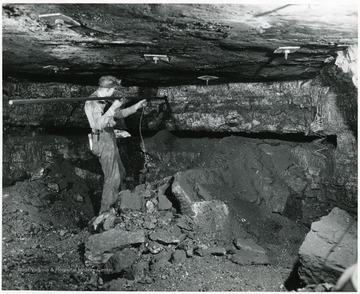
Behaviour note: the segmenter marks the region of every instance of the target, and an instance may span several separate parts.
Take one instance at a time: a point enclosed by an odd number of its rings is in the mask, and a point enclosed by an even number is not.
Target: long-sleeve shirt
[[[98,130],[102,130],[106,127],[113,127],[116,123],[114,120],[114,116],[119,117],[121,116],[121,111],[117,111],[115,116],[115,111],[110,107],[104,114],[105,105],[106,107],[106,102],[99,97],[99,100],[94,101],[94,100],[85,102],[85,112],[89,122],[90,126],[93,131]],[[96,92],[89,96],[92,97],[97,97]]]

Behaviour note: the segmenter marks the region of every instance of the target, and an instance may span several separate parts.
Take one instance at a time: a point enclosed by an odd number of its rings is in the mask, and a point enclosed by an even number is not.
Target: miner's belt
[[[95,134],[99,134],[105,132],[112,132],[113,130],[113,128],[111,127],[106,127],[102,130],[93,130],[92,133]]]

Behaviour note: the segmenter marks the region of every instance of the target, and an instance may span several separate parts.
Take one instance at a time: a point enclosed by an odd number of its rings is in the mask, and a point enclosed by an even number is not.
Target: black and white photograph
[[[2,100],[2,230],[1,290],[5,292],[21,291],[214,292],[358,292],[358,4],[356,0],[338,1],[218,1],[140,2],[2,1]]]

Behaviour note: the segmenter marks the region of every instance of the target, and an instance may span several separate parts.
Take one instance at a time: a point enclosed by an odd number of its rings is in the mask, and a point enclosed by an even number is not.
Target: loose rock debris
[[[69,162],[61,161],[45,168],[40,175],[3,189],[3,289],[54,290],[169,291],[286,291],[285,282],[293,272],[293,267],[297,260],[299,248],[307,232],[307,228],[278,214],[269,214],[256,204],[243,200],[227,201],[226,190],[222,190],[222,201],[216,198],[216,185],[224,185],[216,170],[199,168],[178,173],[160,180],[146,183],[121,192],[114,206],[115,213],[102,222],[102,232],[94,232],[89,229],[88,222],[94,215],[91,203],[90,191],[84,179],[78,176],[79,170],[72,167]],[[328,291],[334,284],[309,284],[305,289],[312,291]]]
[[[221,214],[222,210],[209,211],[211,206],[205,200],[205,209],[196,209],[198,219],[182,213],[174,207],[170,197],[164,194],[173,182],[169,179],[137,187],[132,191],[122,191],[115,206],[116,214],[111,220],[104,224],[103,232],[92,234],[86,224],[94,215],[88,190],[84,180],[71,172],[75,170],[67,161],[47,167],[42,176],[18,183],[3,190],[3,289],[52,290],[152,290],[156,289],[185,290],[184,281],[189,281],[188,289],[204,290],[219,289],[219,277],[224,276],[221,284],[224,290],[228,285],[232,285],[233,289],[252,289],[249,276],[248,286],[242,284],[243,277],[234,277],[232,268],[237,266],[231,258],[243,250],[235,246],[241,241],[230,238],[225,239],[217,224],[221,223],[221,229],[231,231],[230,223],[223,220],[229,215]],[[274,276],[269,279],[271,286],[264,284],[263,288],[279,289],[290,269],[269,266],[261,269],[265,272],[272,268]],[[221,207],[227,207],[224,202],[216,200]],[[219,274],[218,280],[207,278]],[[250,245],[257,249],[255,240]],[[242,223],[233,223],[234,229]],[[192,205],[203,202],[192,201]],[[274,285],[275,274],[278,280]],[[222,268],[223,273],[216,272]],[[212,220],[206,224],[206,219]],[[204,272],[205,267],[209,273]]]

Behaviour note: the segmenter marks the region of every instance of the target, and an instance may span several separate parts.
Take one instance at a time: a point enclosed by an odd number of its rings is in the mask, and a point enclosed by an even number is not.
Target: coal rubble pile
[[[208,274],[201,272],[205,269],[218,272],[219,279],[224,275],[221,264],[227,268],[242,265],[268,265],[270,261],[263,248],[257,244],[238,222],[233,220],[227,204],[219,200],[213,200],[207,189],[191,181],[181,172],[159,181],[138,185],[132,190],[121,191],[112,211],[100,226],[100,231],[93,231],[88,223],[94,216],[95,197],[88,184],[90,173],[73,167],[66,159],[31,172],[31,178],[3,189],[3,289],[24,290],[143,290],[164,288],[170,290],[187,290],[189,285],[195,290],[218,288],[215,281],[208,280]],[[239,288],[234,281],[234,277],[228,276],[229,282],[224,279],[223,284],[234,290]],[[160,285],[170,277],[174,280],[171,284]],[[279,276],[278,286],[285,278]],[[190,284],[181,284],[183,279],[187,280]],[[237,235],[233,232],[236,227]],[[97,184],[101,187],[101,181]]]
[[[102,185],[102,176],[74,166],[65,159],[58,160],[30,173],[30,178],[3,189],[3,290],[37,290],[184,291],[281,291],[292,290],[327,291],[333,288],[339,276],[338,268],[344,269],[351,265],[356,256],[357,218],[336,207],[309,227],[297,220],[293,220],[278,213],[270,212],[267,207],[239,197],[235,183],[238,177],[231,178],[225,173],[228,169],[210,166],[193,168],[176,172],[159,180],[148,181],[129,190],[121,190],[113,207],[96,229],[88,224],[97,215]],[[342,235],[345,235],[333,255],[327,256]],[[293,274],[302,280],[290,280]],[[293,266],[300,262],[298,269]]]
[[[136,283],[151,284],[154,279],[165,274],[169,276],[170,269],[182,265],[188,258],[197,257],[223,256],[240,265],[269,264],[269,260],[263,248],[255,243],[252,239],[239,238],[235,240],[227,239],[225,235],[229,215],[227,205],[217,200],[217,204],[223,209],[216,210],[217,206],[203,208],[209,201],[192,202],[192,206],[196,211],[185,214],[181,214],[181,201],[190,201],[191,195],[186,194],[173,177],[169,177],[156,183],[139,185],[133,191],[127,190],[120,192],[119,199],[115,205],[115,210],[102,222],[102,232],[91,235],[85,243],[85,266],[98,269],[103,274],[104,289],[117,290],[126,289],[130,283]],[[182,196],[175,191],[183,191]],[[179,198],[174,198],[174,193]],[[172,193],[168,197],[166,193]],[[168,198],[174,201],[173,204]]]

